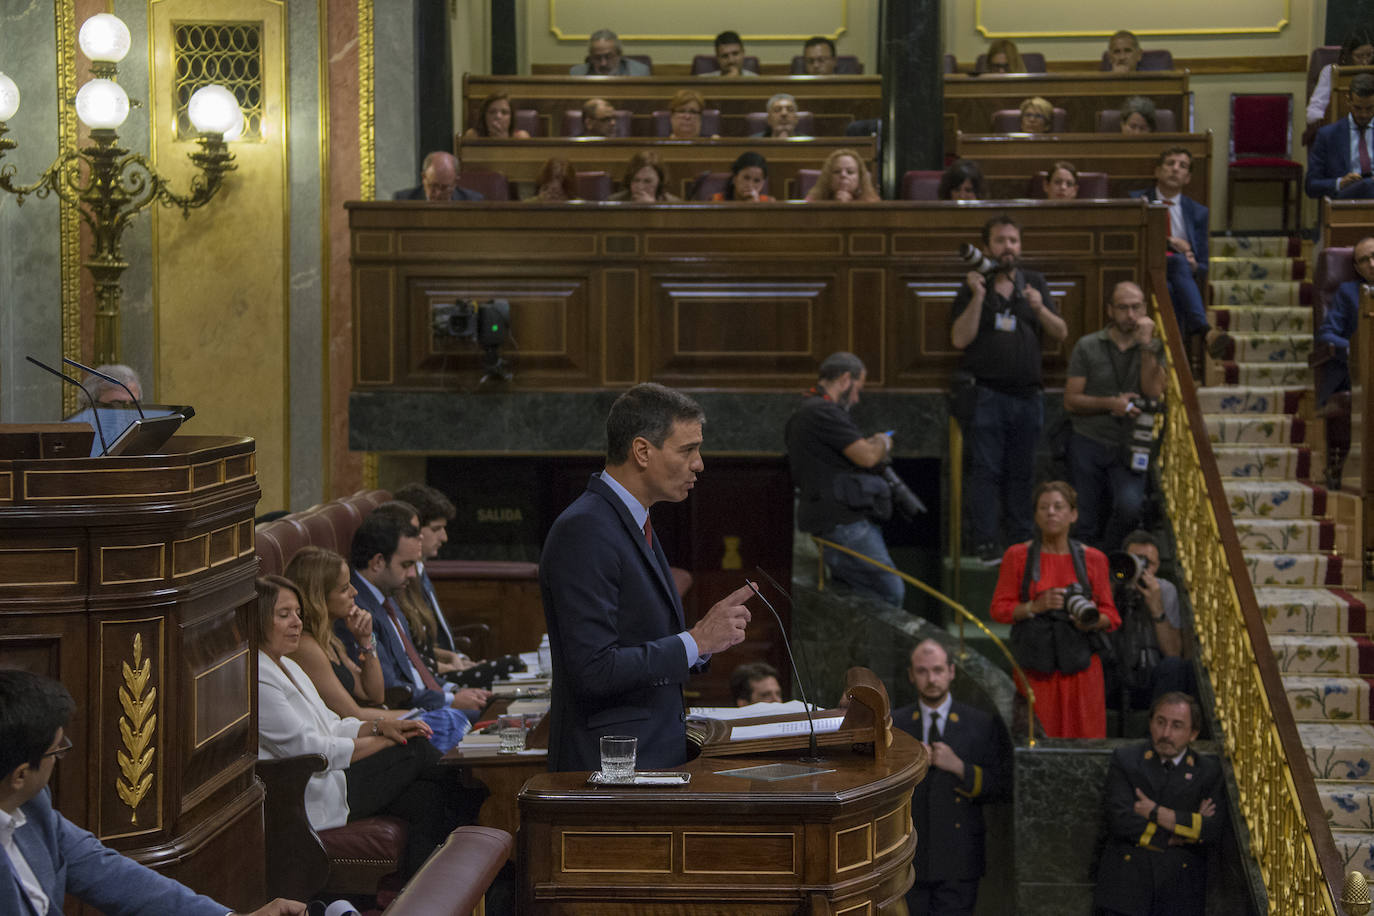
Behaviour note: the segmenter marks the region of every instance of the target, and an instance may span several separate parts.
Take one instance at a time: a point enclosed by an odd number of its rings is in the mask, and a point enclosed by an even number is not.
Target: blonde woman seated
[[[882,200],[873,185],[870,174],[859,155],[853,149],[843,148],[832,152],[823,163],[818,180],[805,197],[806,201],[872,202]]]
[[[680,203],[682,199],[668,192],[665,175],[657,156],[653,152],[646,151],[637,153],[630,159],[622,180],[623,188],[606,199],[612,201],[646,203]]]
[[[1044,189],[1047,198],[1053,200],[1064,200],[1077,199],[1079,187],[1077,170],[1073,164],[1062,160],[1053,163],[1047,173],[1044,183]]]
[[[326,706],[340,717],[367,720],[378,718],[418,718],[431,728],[430,742],[443,754],[457,745],[472,726],[465,713],[450,706],[434,710],[384,709],[385,684],[376,651],[376,636],[372,633],[373,616],[353,602],[357,592],[350,580],[350,572],[342,555],[311,544],[298,551],[286,568],[286,578],[295,584],[299,593],[304,636],[289,657],[307,673]],[[346,628],[358,648],[356,658],[349,655],[333,628],[338,624]]]
[[[1053,118],[1053,105],[1047,100],[1041,97],[1032,97],[1023,101],[1019,107],[1020,111],[1020,132],[1027,133],[1049,133]]]
[[[311,777],[305,789],[305,808],[310,825],[317,831],[341,826],[348,821],[385,813],[404,819],[409,827],[402,877],[412,875],[449,833],[472,814],[481,800],[462,791],[452,777],[436,765],[440,754],[427,739],[431,729],[423,722],[376,716],[369,720],[338,716],[325,705],[309,676],[288,656],[299,648],[302,632],[299,593],[291,582],[279,576],[258,578],[255,621],[258,641],[258,688],[259,758],[270,760],[315,753],[326,757],[328,769]]]
[[[484,98],[479,109],[477,124],[465,130],[464,138],[525,139],[529,139],[530,135],[527,131],[519,129],[512,130],[513,124],[513,112],[508,93],[496,92]]]
[[[998,39],[990,43],[986,52],[984,73],[1025,73],[1026,69],[1016,44],[1008,39]]]
[[[682,140],[702,138],[703,113],[705,109],[705,100],[703,95],[695,90],[684,89],[676,92],[669,102],[670,117],[669,122],[670,133],[667,138]]]
[[[579,199],[576,181],[576,171],[568,160],[561,158],[550,158],[545,162],[536,178],[536,194],[528,200],[538,202],[565,202]]]

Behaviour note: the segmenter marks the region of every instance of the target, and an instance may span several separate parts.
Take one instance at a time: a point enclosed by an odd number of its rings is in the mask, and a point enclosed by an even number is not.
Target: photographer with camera
[[[1124,690],[1131,708],[1144,709],[1159,695],[1173,691],[1197,695],[1191,664],[1184,657],[1183,625],[1177,590],[1172,582],[1158,577],[1160,558],[1158,545],[1151,533],[1137,529],[1126,536],[1119,552],[1111,554],[1108,559],[1115,603],[1123,625],[1111,635],[1118,665],[1108,676],[1109,694]]]
[[[850,417],[850,409],[857,403],[866,379],[866,367],[856,355],[842,351],[831,354],[820,365],[819,378],[790,417],[785,428],[786,448],[794,482],[799,491],[797,523],[800,530],[845,546],[888,566],[893,564],[877,522],[890,517],[893,498],[893,485],[879,472],[890,456],[892,441],[890,433],[876,433],[865,437]],[[864,591],[901,608],[906,590],[900,577],[833,549],[824,554],[831,576],[857,590]]]
[[[1029,542],[1011,545],[1003,557],[990,612],[994,621],[1012,624],[1011,649],[1035,694],[1035,711],[1048,737],[1101,738],[1107,735],[1103,667],[1097,653],[1105,650],[1102,632],[1116,629],[1121,621],[1113,600],[1106,557],[1101,551],[1069,538],[1069,530],[1078,517],[1076,491],[1065,481],[1047,481],[1036,487],[1034,495],[1035,534]]]
[[[1148,315],[1144,294],[1137,284],[1125,280],[1115,285],[1109,305],[1109,324],[1100,331],[1081,337],[1071,352],[1063,399],[1072,427],[1067,452],[1070,480],[1080,496],[1080,520],[1077,532],[1085,543],[1106,550],[1120,544],[1126,533],[1139,527],[1144,513],[1146,482],[1153,444],[1153,423],[1165,386],[1165,359],[1162,342],[1153,336],[1154,323]]]
[[[951,345],[964,352],[953,385],[956,412],[973,462],[967,489],[973,498],[969,502],[970,535],[976,556],[987,564],[998,562],[1000,530],[1012,543],[1031,536],[1030,498],[1036,451],[1043,423],[1042,377],[1042,341],[1062,341],[1068,331],[1042,274],[1020,267],[1021,243],[1019,226],[1008,214],[990,218],[981,232],[987,256],[967,245],[962,257],[971,268],[952,305]],[[1001,513],[1006,515],[1005,530],[999,525]]]

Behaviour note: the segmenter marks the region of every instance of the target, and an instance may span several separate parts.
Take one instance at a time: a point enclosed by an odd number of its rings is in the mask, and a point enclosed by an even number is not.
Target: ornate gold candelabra
[[[90,144],[78,150],[65,150],[32,185],[15,185],[16,166],[0,165],[0,189],[15,195],[20,206],[29,195],[43,198],[53,193],[78,209],[93,235],[94,255],[83,264],[92,275],[96,295],[95,364],[120,362],[120,276],[128,266],[121,253],[120,236],[130,217],[154,203],[181,210],[184,216],[211,201],[219,189],[225,173],[235,168],[226,140],[242,129],[243,115],[231,91],[219,85],[202,86],[189,100],[188,116],[200,134],[199,149],[188,156],[200,172],[192,180],[189,194],[177,195],[142,155],[121,147],[116,130],[125,120],[131,103],[115,79],[118,63],[127,53],[131,42],[128,28],[112,14],[97,14],[84,21],[77,38],[82,50],[92,61],[92,78],[77,93],[75,104],[78,118],[90,128]],[[18,144],[6,138],[7,124],[19,107],[19,91],[13,80],[0,72],[0,159]]]

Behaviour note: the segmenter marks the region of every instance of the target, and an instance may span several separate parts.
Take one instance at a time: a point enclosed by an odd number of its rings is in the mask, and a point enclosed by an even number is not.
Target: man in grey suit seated
[[[485,197],[480,193],[459,187],[457,183],[461,168],[459,159],[449,152],[436,151],[428,154],[422,162],[421,185],[396,192],[392,197],[396,200],[460,201],[480,201]]]
[[[103,846],[94,835],[75,826],[54,810],[48,786],[57,760],[73,747],[64,730],[75,705],[68,691],[57,681],[19,670],[0,670],[0,783],[0,914],[60,916],[67,893],[101,912],[161,916],[233,916],[228,908]],[[250,915],[306,914],[304,903],[277,899]]]
[[[588,52],[585,61],[572,67],[568,74],[576,76],[594,75],[617,76],[651,76],[650,66],[636,60],[624,58],[620,41],[616,33],[608,29],[601,29],[592,33],[589,39]]]

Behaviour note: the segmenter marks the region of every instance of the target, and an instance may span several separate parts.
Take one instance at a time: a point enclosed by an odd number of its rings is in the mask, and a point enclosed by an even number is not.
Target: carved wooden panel
[[[800,874],[798,837],[790,832],[688,832],[682,834],[682,870],[684,874],[765,876],[774,875],[793,877]]]
[[[103,840],[130,838],[161,830],[167,756],[167,682],[164,620],[158,616],[141,619],[101,621],[98,631],[99,676],[95,684],[94,701],[99,712],[95,719],[96,746],[109,749],[101,758],[96,773],[96,806],[94,832]]]

